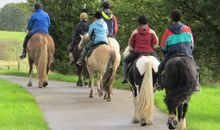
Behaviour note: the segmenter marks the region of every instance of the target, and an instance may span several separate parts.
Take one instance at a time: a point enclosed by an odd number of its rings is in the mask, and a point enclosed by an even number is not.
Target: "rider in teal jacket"
[[[82,51],[80,55],[80,57],[77,62],[77,64],[81,66],[86,55],[88,50],[93,46],[104,42],[105,43],[109,42],[108,41],[107,37],[108,35],[108,27],[104,20],[103,21],[101,12],[96,12],[94,17],[95,19],[95,20],[91,25],[89,28],[89,29],[88,33],[91,40],[90,42],[86,44]]]

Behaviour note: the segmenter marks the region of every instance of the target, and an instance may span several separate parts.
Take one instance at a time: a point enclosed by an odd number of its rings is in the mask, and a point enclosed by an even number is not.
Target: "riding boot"
[[[28,33],[25,38],[23,43],[23,47],[22,56],[21,54],[20,58],[23,59],[26,57],[26,51],[27,53],[26,49],[28,42],[30,39],[32,35],[33,34]]]
[[[75,60],[72,52],[69,52],[69,59],[70,57],[69,65],[72,65],[73,64]]]
[[[159,64],[157,75],[157,81],[155,85],[154,84],[154,89],[157,90],[163,90],[164,86],[163,85],[162,80],[164,72],[163,68],[164,70],[164,68],[162,64],[160,66]]]
[[[80,66],[82,66],[84,59],[88,51],[89,50],[84,47],[80,55],[80,58],[78,59],[76,64]]]
[[[127,67],[128,63],[127,62],[123,62],[123,81],[120,83],[127,83],[128,82],[127,79]]]

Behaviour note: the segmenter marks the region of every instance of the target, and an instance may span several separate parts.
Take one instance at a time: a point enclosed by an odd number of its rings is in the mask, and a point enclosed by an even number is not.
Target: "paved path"
[[[131,124],[133,106],[132,95],[130,91],[120,90],[114,89],[112,102],[107,102],[101,98],[96,95],[92,99],[88,97],[90,89],[86,87],[77,87],[71,83],[56,81],[49,81],[49,87],[41,89],[37,88],[38,83],[34,78],[33,83],[34,87],[26,87],[28,80],[27,78],[14,76],[6,76],[0,75],[0,79],[4,79],[9,80],[22,85],[25,88],[35,97],[41,109],[44,113],[45,118],[48,123],[51,130],[167,130],[166,121],[167,123],[167,115],[162,113],[155,109],[154,118],[154,122],[152,126],[141,127],[140,124]]]

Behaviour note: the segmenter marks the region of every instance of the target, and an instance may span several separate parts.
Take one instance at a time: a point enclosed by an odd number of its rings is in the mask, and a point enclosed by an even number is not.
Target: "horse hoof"
[[[109,98],[105,100],[108,102],[111,102],[111,98]]]
[[[27,86],[30,87],[32,86],[32,83],[30,81]]]
[[[40,88],[44,88],[41,86],[37,87]]]
[[[48,82],[44,82],[43,85],[43,87],[46,87],[48,84]]]
[[[90,93],[89,98],[93,98],[93,94],[92,96]]]
[[[103,96],[103,93],[100,91],[98,91],[98,96],[101,97]]]
[[[178,121],[176,120],[169,120],[167,124],[169,129],[172,130],[173,129],[174,130],[178,128]]]
[[[82,83],[77,83],[77,86],[82,87],[83,87]]]
[[[132,121],[132,123],[139,123],[139,120],[134,118]]]

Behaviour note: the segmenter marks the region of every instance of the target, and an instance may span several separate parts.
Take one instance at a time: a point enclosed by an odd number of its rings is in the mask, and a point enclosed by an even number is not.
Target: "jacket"
[[[192,33],[190,27],[189,27],[185,25],[180,22],[176,23],[175,23],[168,29],[166,29],[166,30],[161,41],[161,43],[160,47],[162,48],[166,58],[166,56],[169,56],[174,55],[180,53],[182,53],[188,56],[192,57],[192,50],[194,46],[194,41]]]
[[[38,33],[36,32],[40,32],[48,34],[48,30],[50,25],[50,18],[48,14],[44,11],[41,9],[39,9],[35,11],[30,18],[28,22],[28,24],[27,29],[33,34]]]
[[[89,34],[90,39],[94,40],[93,41],[93,44],[97,44],[101,42],[109,43],[108,42],[107,36],[108,34],[108,29],[107,25],[103,19],[97,19],[97,20],[93,22],[89,28],[88,34]]]
[[[75,31],[73,35],[73,40],[76,38],[80,37],[80,35],[82,35],[88,32],[90,24],[88,21],[85,21],[83,20],[79,22],[76,27]]]
[[[115,17],[109,9],[104,9],[102,12],[102,14],[103,18],[106,23],[108,27],[108,36],[113,36],[117,34],[118,30],[117,18]]]
[[[155,47],[158,43],[158,38],[156,34],[153,30],[148,27],[148,25],[143,25],[145,26],[140,26],[140,27],[134,30],[129,40],[129,43],[131,47],[132,47],[134,52],[139,53],[151,53],[155,51],[154,45]]]

